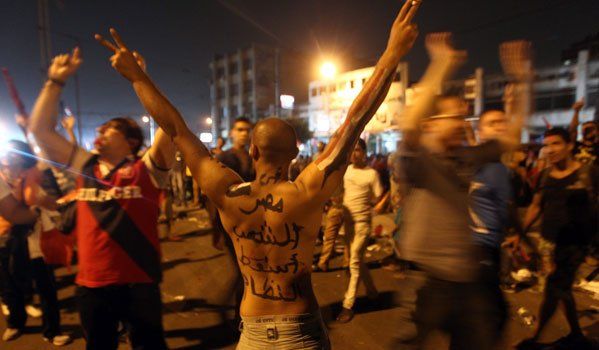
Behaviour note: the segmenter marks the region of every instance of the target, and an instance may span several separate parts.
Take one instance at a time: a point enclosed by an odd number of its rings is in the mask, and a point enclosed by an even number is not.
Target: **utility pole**
[[[275,115],[276,117],[280,117],[280,64],[280,49],[277,47],[275,50],[275,80],[274,84],[275,90]]]
[[[40,43],[41,72],[42,76],[42,81],[45,81],[46,77],[46,72],[49,66],[52,55],[51,54],[51,39],[49,31],[50,29],[49,24],[48,0],[38,0],[38,36]]]
[[[38,35],[40,43],[41,73],[43,83],[47,78],[47,70],[53,57],[51,45],[51,34],[55,34],[59,36],[73,40],[76,44],[76,46],[80,47],[80,39],[76,36],[65,33],[56,32],[52,32],[50,28],[50,21],[48,4],[48,0],[38,0]],[[77,122],[77,132],[79,141],[83,144],[82,133],[82,121],[80,99],[80,87],[78,73],[75,73],[74,77],[75,97],[75,106]],[[59,113],[64,113],[64,111],[60,111]]]

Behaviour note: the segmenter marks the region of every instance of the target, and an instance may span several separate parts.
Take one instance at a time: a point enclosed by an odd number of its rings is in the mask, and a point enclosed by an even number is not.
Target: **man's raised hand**
[[[95,39],[114,54],[110,59],[112,67],[120,73],[120,74],[131,82],[140,80],[146,77],[145,72],[145,61],[142,56],[135,52],[129,50],[117,32],[111,27],[110,32],[115,44],[105,39],[100,34],[95,34]]]
[[[500,60],[505,73],[511,78],[517,81],[530,81],[533,77],[532,50],[532,45],[529,41],[521,40],[516,40],[503,43],[499,46]]]
[[[77,47],[75,47],[71,54],[64,54],[56,56],[52,61],[51,65],[48,69],[48,79],[64,84],[69,77],[75,73],[83,61],[81,57],[80,49]]]
[[[577,101],[572,105],[572,109],[575,111],[580,112],[580,109],[581,111],[585,104],[585,103],[584,99],[582,99]]]
[[[455,49],[452,44],[452,34],[448,32],[440,32],[438,33],[432,33],[426,36],[426,48],[432,62],[441,63],[451,66],[458,66],[465,62],[467,55],[466,51]]]
[[[67,115],[61,120],[61,124],[64,129],[67,130],[72,130],[74,129],[75,121],[76,121],[75,117],[71,115]]]
[[[390,36],[387,47],[391,52],[400,57],[405,55],[412,47],[418,35],[417,25],[411,22],[423,0],[407,0],[400,11],[392,26]]]

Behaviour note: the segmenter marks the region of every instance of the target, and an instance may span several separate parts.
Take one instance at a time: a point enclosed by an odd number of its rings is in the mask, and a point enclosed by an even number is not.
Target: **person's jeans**
[[[44,262],[43,258],[31,259],[31,268],[36,290],[39,293],[42,311],[42,322],[43,336],[49,339],[61,334],[60,315],[55,278],[53,269]]]
[[[318,263],[318,267],[327,267],[329,261],[333,252],[336,239],[338,235],[339,231],[343,224],[344,216],[344,211],[343,207],[338,207],[332,206],[326,214],[325,223],[322,251]],[[344,252],[344,261],[347,265],[349,258],[349,253],[347,249]]]
[[[424,285],[417,293],[415,318],[418,334],[417,343],[423,344],[433,331],[440,330],[448,332],[451,338],[450,345],[450,350],[468,350],[472,349],[489,350],[496,349],[501,339],[501,334],[506,318],[506,305],[498,285],[498,278],[492,278],[494,282],[481,280],[476,282],[466,283],[451,282],[428,277]]]
[[[371,220],[354,222],[350,213],[346,211],[345,222],[345,234],[346,250],[349,249],[350,255],[349,261],[350,279],[347,291],[346,291],[343,303],[343,307],[347,309],[352,309],[355,302],[359,282],[363,281],[368,295],[371,296],[378,294],[367,266],[364,262],[364,254],[367,246],[371,231]]]
[[[25,327],[27,316],[25,309],[26,302],[31,299],[32,291],[32,280],[27,242],[25,232],[17,231],[20,227],[15,226],[4,247],[0,248],[0,271],[1,297],[3,302],[8,308],[10,313],[7,319],[7,326],[10,328],[21,329]]]
[[[159,286],[155,284],[131,284],[92,288],[79,286],[77,290],[80,318],[87,344],[86,350],[109,350],[118,348],[118,329],[119,321],[123,322],[128,328],[132,348],[137,350],[156,349],[167,349],[164,337],[164,332],[162,324],[162,306]]]
[[[239,350],[271,349],[284,350],[330,350],[330,344],[327,331],[319,311],[313,314],[283,315],[252,317],[242,317],[242,321],[240,325],[241,337],[236,349]]]

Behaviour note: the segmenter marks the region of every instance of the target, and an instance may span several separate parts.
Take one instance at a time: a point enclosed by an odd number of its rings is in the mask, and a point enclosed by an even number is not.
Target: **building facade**
[[[281,115],[281,95],[292,95],[297,102],[305,101],[307,97],[305,86],[308,80],[303,78],[304,71],[301,57],[290,52],[259,44],[253,44],[247,47],[228,54],[215,55],[214,60],[210,63],[211,75],[210,85],[211,113],[213,120],[213,135],[225,137],[236,117],[244,116],[255,122],[263,118],[274,115]]]
[[[527,131],[533,138],[542,134],[548,125],[565,127],[569,125],[573,114],[571,108],[575,101],[585,100],[585,106],[580,114],[580,123],[597,118],[599,99],[599,57],[591,59],[588,50],[579,51],[576,59],[567,59],[559,66],[536,68],[533,88],[534,92],[532,104],[533,112],[528,120]],[[472,94],[472,85],[478,85],[479,95],[484,110],[503,109],[503,94],[508,78],[502,74],[483,75],[481,71],[480,78],[473,84],[474,77],[449,82],[443,87],[446,92],[456,93],[474,101],[477,97]],[[473,113],[475,117],[481,113]],[[525,138],[529,137],[525,134]]]
[[[326,141],[332,134],[344,121],[349,111],[350,106],[361,90],[363,86],[374,71],[374,67],[367,67],[338,74],[334,78],[312,81],[309,85],[309,104],[306,116],[309,120],[309,125],[316,138]],[[389,144],[394,144],[397,137],[398,122],[405,105],[408,75],[407,63],[400,63],[394,80],[386,98],[374,116],[365,129],[365,134],[375,134],[375,145],[378,153],[394,148]]]

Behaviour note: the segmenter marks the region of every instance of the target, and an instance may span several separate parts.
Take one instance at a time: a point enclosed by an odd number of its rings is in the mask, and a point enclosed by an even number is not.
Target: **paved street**
[[[232,262],[226,253],[213,249],[208,229],[203,229],[198,232],[182,235],[180,241],[164,241],[163,248],[165,277],[162,288],[165,311],[164,321],[168,343],[171,349],[235,349],[235,343],[228,335],[229,328],[221,324],[221,316],[227,312],[231,313],[231,308],[223,307],[227,299],[225,291],[232,282],[230,273]],[[397,338],[409,336],[414,330],[409,321],[410,310],[414,300],[415,290],[422,281],[422,276],[413,272],[404,278],[377,266],[374,255],[371,264],[374,281],[381,293],[380,299],[374,304],[367,301],[362,290],[356,307],[357,315],[351,323],[343,325],[334,323],[334,317],[341,307],[341,302],[348,278],[342,270],[313,274],[313,284],[325,319],[328,325],[334,349],[402,349],[397,343]],[[65,330],[76,337],[75,342],[64,349],[84,349],[84,341],[79,327],[74,296],[73,274],[61,268],[58,272],[59,295],[62,303],[62,318]],[[518,340],[531,335],[532,329],[525,326],[515,314],[519,307],[524,306],[536,314],[542,295],[526,291],[514,294],[509,294],[511,317],[506,338],[506,344],[512,344]],[[584,331],[595,337],[599,336],[599,315],[597,311],[598,302],[586,294],[575,292]],[[0,349],[37,350],[54,348],[41,340],[39,319],[29,319],[27,334],[13,342],[0,344]],[[563,316],[559,313],[551,324],[544,341],[552,341],[566,334],[568,329]],[[205,216],[199,216],[195,221],[179,220],[173,230],[177,234],[193,231],[198,225],[205,222]],[[429,349],[446,349],[446,340],[439,335],[429,345]],[[337,266],[341,263],[338,257],[332,265]],[[0,329],[4,329],[5,325],[3,319],[0,323]],[[119,349],[129,349],[125,343]]]

